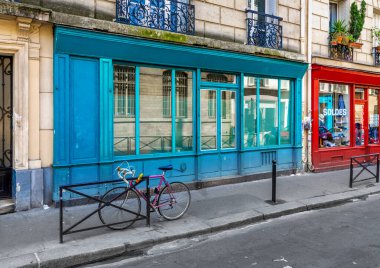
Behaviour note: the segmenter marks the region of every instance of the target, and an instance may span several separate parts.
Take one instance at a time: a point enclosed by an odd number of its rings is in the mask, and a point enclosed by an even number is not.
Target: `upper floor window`
[[[271,15],[277,15],[277,1],[275,0],[248,0],[248,8],[252,10],[256,11],[260,13],[263,13]]]
[[[337,21],[338,17],[338,3],[334,2],[330,2],[329,5],[329,30],[331,31],[333,24]]]

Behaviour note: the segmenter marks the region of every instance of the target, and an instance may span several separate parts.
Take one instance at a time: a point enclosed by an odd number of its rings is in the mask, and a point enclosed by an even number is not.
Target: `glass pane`
[[[364,129],[364,105],[362,104],[355,104],[355,144],[359,146],[364,145],[364,136],[365,138]]]
[[[277,145],[278,117],[278,79],[259,79],[260,83],[260,112],[259,116],[260,120],[260,145],[265,146]]]
[[[257,138],[256,139],[257,133],[256,124],[257,120],[256,105],[257,105],[256,100],[257,93],[256,86],[256,78],[252,77],[244,77],[244,147],[248,148],[257,146],[256,142]]]
[[[135,134],[135,73],[135,67],[119,65],[114,65],[114,156],[131,155],[135,154],[135,143],[136,139]]]
[[[325,83],[320,83],[319,104],[319,147],[322,148],[342,146],[349,146],[350,140],[349,124],[350,120],[349,116],[350,114],[349,89],[348,85],[331,84]]]
[[[291,111],[290,90],[290,81],[282,80],[281,81],[281,92],[280,113],[280,144],[290,144],[291,142],[290,128],[291,126]]]
[[[222,136],[222,148],[235,148],[236,144],[235,138],[236,128],[236,96],[235,92],[231,91],[222,91],[222,108],[221,112],[222,120],[221,118],[222,126],[221,124]]]
[[[216,117],[209,117],[209,111],[210,107],[209,103],[216,103],[216,90],[201,90],[201,149],[203,150],[216,149],[216,142],[217,124]]]
[[[193,124],[192,111],[193,107],[192,102],[192,97],[193,79],[191,71],[183,72],[185,71],[176,71],[176,152],[185,151],[193,151]]]
[[[330,3],[329,8],[330,6],[330,11],[329,22],[330,32],[332,29],[333,24],[337,21],[337,3]]]
[[[369,112],[369,138],[368,140],[369,144],[379,144],[379,119],[378,94],[379,94],[378,90],[370,89],[369,92],[368,106]]]
[[[202,71],[201,76],[202,81],[206,82],[225,83],[236,84],[236,75],[232,74],[219,73],[215,72],[203,72]]]
[[[164,75],[171,80],[171,73],[163,69],[155,68],[141,67],[140,72],[140,153],[143,154],[169,152],[172,150],[172,122],[171,117],[167,117],[166,113],[163,111],[164,107],[165,95],[167,91],[166,85],[164,85]]]
[[[363,100],[365,99],[364,96],[365,90],[361,88],[356,88],[355,91],[355,99]]]

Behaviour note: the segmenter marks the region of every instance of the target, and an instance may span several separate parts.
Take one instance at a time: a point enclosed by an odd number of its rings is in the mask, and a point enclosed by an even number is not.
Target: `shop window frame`
[[[367,147],[380,147],[380,143],[376,144],[371,144],[368,142],[369,116],[368,99],[369,89],[376,90],[379,92],[378,99],[379,107],[380,109],[380,88],[372,85],[366,84],[352,83],[346,82],[334,81],[323,79],[313,79],[318,82],[318,89],[313,89],[314,98],[319,98],[319,87],[321,83],[324,83],[340,85],[345,85],[349,86],[350,100],[350,114],[349,112],[350,117],[349,121],[350,131],[350,146],[338,147],[322,148],[315,144],[316,148],[313,150],[329,152],[330,151],[344,150],[357,149],[363,150]],[[355,140],[355,131],[353,131],[355,128],[355,103],[362,104],[365,106],[365,116],[364,120],[366,125],[364,145],[356,145]],[[355,92],[356,88],[361,88],[365,89],[364,100],[358,99],[355,98]],[[319,128],[319,123],[316,119],[316,127]],[[317,107],[317,112],[319,112]],[[380,116],[380,110],[379,113]]]
[[[216,118],[216,149],[202,149],[202,138],[200,132],[198,133],[197,142],[197,154],[200,155],[213,153],[234,152],[238,151],[241,148],[240,143],[240,121],[241,107],[240,105],[241,73],[232,73],[229,71],[213,70],[197,69],[197,82],[199,85],[199,93],[197,99],[197,106],[201,108],[200,98],[201,100],[200,93],[202,91],[208,91],[215,90],[216,98],[216,102],[215,109],[216,107],[215,117],[210,117],[210,112],[208,112],[209,118]],[[222,112],[222,91],[230,91],[235,92],[235,103],[236,101],[235,114],[236,117],[235,122],[235,148],[223,148],[222,143],[222,121],[223,117]],[[219,82],[214,82],[202,80],[201,75],[202,72],[209,72],[213,74],[221,74],[220,78],[223,74],[236,75],[236,83],[229,83],[221,81]],[[201,118],[200,110],[197,108],[197,129],[200,130],[202,125]]]
[[[295,85],[296,81],[290,78],[267,76],[260,76],[253,74],[244,74],[241,79],[242,83],[241,96],[241,102],[240,106],[244,108],[244,77],[254,78],[256,87],[256,142],[256,146],[244,146],[244,131],[245,115],[243,111],[241,116],[242,118],[240,138],[242,151],[249,151],[266,150],[286,148],[291,148],[295,146],[296,141],[295,126],[294,127],[296,105],[295,100]],[[277,116],[278,127],[277,134],[277,145],[260,145],[260,120],[258,116],[260,112],[260,88],[263,84],[261,79],[278,79],[277,96],[277,103],[278,107]],[[281,91],[280,89],[282,80],[289,81],[289,86],[290,94],[289,98],[290,116],[290,122],[289,135],[291,135],[290,139],[290,143],[281,144],[281,128],[280,124],[281,110]]]
[[[111,66],[118,65],[126,65],[131,67],[135,67],[135,140],[135,154],[125,155],[113,155],[113,161],[120,161],[140,159],[146,159],[154,157],[190,156],[196,154],[197,136],[196,133],[196,117],[197,113],[196,109],[197,97],[196,91],[197,85],[196,70],[189,68],[178,68],[170,66],[164,66],[147,64],[143,64],[120,61],[113,61]],[[172,147],[170,152],[142,154],[140,152],[140,73],[140,69],[145,67],[166,70],[171,70],[172,77],[171,82],[171,87],[175,89],[171,91],[171,111],[175,111],[171,113],[172,123]],[[192,133],[193,137],[192,144],[192,151],[176,151],[176,113],[177,109],[176,104],[176,72],[192,72],[192,86],[187,90],[192,90],[192,95],[191,99],[192,103]],[[112,123],[115,117],[112,112]],[[114,141],[114,136],[112,136],[112,140]],[[164,106],[162,102],[160,106]]]

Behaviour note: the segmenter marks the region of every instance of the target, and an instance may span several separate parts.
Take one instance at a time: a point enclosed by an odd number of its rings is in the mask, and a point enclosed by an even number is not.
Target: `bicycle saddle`
[[[173,168],[173,166],[171,165],[165,165],[167,166],[162,166],[157,169],[159,169],[163,171],[166,171],[174,169]]]

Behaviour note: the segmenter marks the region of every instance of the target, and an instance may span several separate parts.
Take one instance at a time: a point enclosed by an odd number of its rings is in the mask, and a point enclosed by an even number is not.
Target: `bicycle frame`
[[[163,206],[167,204],[157,204],[158,202],[159,194],[161,190],[161,187],[165,186],[170,187],[170,184],[167,181],[165,177],[165,171],[163,171],[163,173],[159,175],[153,175],[149,176],[149,179],[160,179],[158,186],[156,187],[158,191],[157,194],[156,192],[154,198],[151,203],[144,194],[145,193],[134,187],[135,190],[138,195],[145,200],[149,206],[149,207],[155,211],[159,214],[157,211],[158,208]],[[118,173],[118,177],[124,181],[131,189],[134,185],[132,180],[127,181],[126,176],[130,175],[133,177],[135,174],[135,170],[131,167],[127,161],[125,161],[118,167],[117,168]],[[128,166],[125,168],[121,168],[121,167],[125,162]],[[171,195],[171,200],[170,202],[175,198],[172,196]],[[170,188],[169,189],[169,193],[171,194]],[[141,173],[139,177],[143,175]]]

